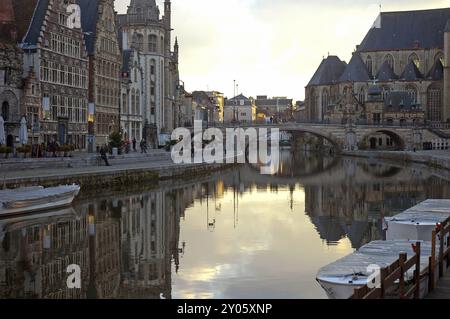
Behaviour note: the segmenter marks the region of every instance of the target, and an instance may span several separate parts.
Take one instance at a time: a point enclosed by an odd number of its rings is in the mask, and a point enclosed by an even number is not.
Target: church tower
[[[443,96],[444,96],[443,100],[443,104],[442,121],[447,122],[450,118],[450,18],[447,22],[446,27],[444,31],[444,79]]]

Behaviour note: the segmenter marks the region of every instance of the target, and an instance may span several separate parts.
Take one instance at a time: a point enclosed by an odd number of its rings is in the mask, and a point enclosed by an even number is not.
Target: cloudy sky
[[[239,91],[249,96],[263,95],[276,96],[288,96],[298,99],[304,99],[304,89],[323,58],[329,54],[337,55],[348,62],[355,47],[363,38],[379,14],[381,3],[383,11],[441,8],[450,6],[450,0],[315,0],[172,0],[174,35],[178,36],[180,44],[180,66],[181,78],[185,81],[187,90],[218,90],[229,96],[233,96],[233,79],[239,83]],[[130,0],[116,0],[116,9],[121,13],[125,12]],[[162,11],[162,0],[157,0]]]

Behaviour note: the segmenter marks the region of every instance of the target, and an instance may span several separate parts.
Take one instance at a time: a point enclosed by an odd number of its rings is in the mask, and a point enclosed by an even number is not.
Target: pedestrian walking
[[[136,138],[133,138],[132,143],[133,147],[133,151],[136,152],[137,152],[136,145],[137,143]]]
[[[106,166],[112,166],[109,163],[107,155],[107,150],[106,146],[102,146],[100,149],[100,153],[102,160],[104,160]]]
[[[141,154],[147,153],[147,144],[145,139],[142,139],[141,144],[140,142]]]

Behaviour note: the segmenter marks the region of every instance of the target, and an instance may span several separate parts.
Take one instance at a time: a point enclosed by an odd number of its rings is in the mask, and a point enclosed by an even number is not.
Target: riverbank
[[[81,185],[83,190],[110,187],[134,185],[136,184],[151,183],[157,184],[158,182],[173,179],[183,179],[206,175],[212,172],[223,169],[230,166],[230,164],[174,164],[166,160],[161,161],[155,161],[124,164],[110,167],[102,166],[37,169],[2,172],[0,176],[3,187],[12,188],[35,185],[50,186],[75,183]]]

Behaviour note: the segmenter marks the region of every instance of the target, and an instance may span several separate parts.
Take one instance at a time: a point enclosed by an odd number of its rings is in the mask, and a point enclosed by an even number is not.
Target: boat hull
[[[13,216],[30,214],[38,212],[45,211],[53,210],[66,207],[71,205],[73,201],[78,194],[80,190],[80,186],[74,186],[70,192],[66,192],[61,196],[51,196],[47,198],[44,196],[42,200],[32,201],[27,205],[20,205],[17,207],[12,206],[8,206],[0,208],[0,218],[4,218]],[[28,201],[24,201],[25,203]]]

